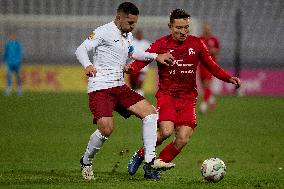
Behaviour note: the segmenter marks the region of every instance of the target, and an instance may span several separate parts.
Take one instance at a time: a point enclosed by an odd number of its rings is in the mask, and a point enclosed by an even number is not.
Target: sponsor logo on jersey
[[[185,70],[181,71],[181,73],[191,74],[194,73],[194,70]]]
[[[93,33],[92,31],[89,35],[88,39],[90,40],[94,39],[95,35],[94,31]]]
[[[192,49],[194,48],[190,48],[188,49],[189,55],[191,55],[195,54],[194,50]]]
[[[184,61],[182,60],[174,60],[173,64],[171,65],[175,65],[176,64],[178,66],[189,66],[187,67],[192,66],[195,64],[187,64],[181,63]]]

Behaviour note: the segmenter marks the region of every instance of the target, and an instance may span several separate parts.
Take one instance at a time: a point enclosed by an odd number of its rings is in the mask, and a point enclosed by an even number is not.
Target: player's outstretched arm
[[[173,55],[169,52],[163,54],[159,54],[156,59],[158,63],[163,64],[161,65],[169,66],[173,63],[174,59]]]
[[[130,64],[124,66],[124,67],[123,71],[128,74],[133,73],[138,73],[139,71],[153,61],[138,61],[136,60]],[[161,64],[168,66],[172,64],[174,60],[174,58],[170,52],[167,53],[159,54],[156,56],[156,61],[160,63]]]
[[[150,52],[136,51],[128,57],[131,57],[129,58],[139,61],[153,62],[151,61],[156,60],[160,63],[168,66],[173,62],[174,58],[170,53],[171,52],[160,54],[152,53]]]
[[[241,82],[239,78],[237,77],[232,77],[229,79],[230,83],[231,83],[237,86],[235,87],[238,88],[241,86]]]

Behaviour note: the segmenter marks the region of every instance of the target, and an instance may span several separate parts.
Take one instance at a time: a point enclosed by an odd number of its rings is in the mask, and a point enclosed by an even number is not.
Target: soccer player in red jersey
[[[208,107],[210,111],[214,110],[216,104],[216,100],[213,93],[212,92],[210,86],[212,79],[212,75],[203,64],[199,64],[199,75],[203,92],[202,101],[200,105],[200,112],[202,113],[206,113],[208,109]],[[213,36],[211,33],[211,28],[209,24],[208,23],[204,23],[203,28],[203,32],[201,38],[203,42],[206,46],[208,48],[209,54],[214,61],[217,62],[217,58],[216,57],[219,53],[220,49],[220,45],[218,40],[217,37]]]
[[[197,98],[196,73],[198,64],[201,63],[217,78],[226,82],[231,83],[239,87],[240,85],[240,79],[236,77],[232,77],[215,63],[209,53],[205,45],[200,38],[189,35],[189,31],[190,15],[181,9],[174,9],[170,16],[170,20],[169,27],[171,34],[163,37],[151,44],[147,51],[150,52],[160,53],[171,52],[175,60],[173,64],[162,63],[164,64],[158,63],[158,67],[159,81],[158,90],[156,94],[157,104],[157,108],[159,115],[158,124],[159,122],[159,128],[157,134],[157,146],[174,133],[176,138],[161,151],[158,158],[165,162],[171,162],[181,151],[191,137],[196,126],[196,117],[195,110]],[[128,171],[130,175],[134,175],[138,169],[143,160],[144,149],[140,148],[132,157],[128,165]],[[124,71],[127,73],[136,72],[151,62],[136,61],[126,67]]]

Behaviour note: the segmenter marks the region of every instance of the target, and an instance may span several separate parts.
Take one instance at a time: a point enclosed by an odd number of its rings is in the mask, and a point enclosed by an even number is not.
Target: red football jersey
[[[168,52],[171,52],[175,59],[174,63],[170,66],[165,66],[158,63],[159,85],[159,91],[184,91],[188,93],[192,94],[193,98],[197,96],[196,75],[197,66],[200,62],[216,77],[222,80],[227,82],[231,76],[228,74],[213,61],[208,52],[207,48],[201,40],[200,38],[189,35],[184,42],[180,42],[172,38],[172,34],[161,38],[151,44],[147,51],[148,52],[160,54]],[[138,71],[150,62],[133,61],[132,65],[134,72]]]

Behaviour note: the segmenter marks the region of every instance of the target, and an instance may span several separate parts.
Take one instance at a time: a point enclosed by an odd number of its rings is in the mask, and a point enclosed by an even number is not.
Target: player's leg
[[[98,127],[95,131],[90,137],[86,150],[83,157],[83,163],[86,164],[91,164],[93,160],[93,159],[97,153],[101,148],[103,144],[108,138],[111,134],[113,129],[113,118],[111,117],[103,117],[97,120],[97,125]]]
[[[158,128],[159,126],[157,133],[157,138],[156,147],[161,145],[165,139],[166,140],[168,137],[172,136],[171,135],[174,131],[174,123],[171,121],[162,121],[161,123],[160,121]],[[137,152],[138,155],[143,157],[144,155],[144,149],[142,146]]]
[[[191,127],[187,125],[182,126],[176,127],[176,136],[174,142],[174,144],[173,144],[176,149],[180,151],[186,146],[188,142],[194,131],[195,130]]]
[[[109,90],[102,90],[100,91],[96,91],[89,93],[89,106],[94,118],[94,123],[96,123],[98,127],[92,135],[90,136],[87,147],[80,161],[81,162],[82,174],[83,178],[87,180],[93,180],[94,178],[92,167],[92,163],[96,155],[101,148],[103,144],[111,134],[113,129],[113,123],[112,112],[115,105],[114,100],[107,92]]]
[[[7,71],[6,86],[6,96],[9,96],[11,94],[12,86],[12,72],[13,68],[11,66],[7,65]]]
[[[144,157],[145,163],[143,167],[144,171],[144,177],[146,178],[158,180],[160,177],[158,173],[153,167],[155,164],[155,156],[156,158],[155,149],[157,138],[157,121],[158,117],[157,113],[155,109],[147,100],[144,99],[129,107],[128,110],[134,114],[138,117],[142,119],[142,136],[144,148]]]
[[[152,179],[161,179],[156,170],[157,168],[167,166],[167,163],[161,163],[157,164],[155,157],[156,156],[155,152],[155,148],[157,139],[157,122],[158,116],[155,108],[143,97],[135,92],[131,90],[127,86],[123,86],[123,92],[119,101],[120,106],[124,106],[127,110],[141,119],[142,119],[142,136],[145,154],[144,157],[145,163],[143,168],[144,170],[144,177]]]
[[[22,87],[21,83],[20,70],[20,65],[19,65],[15,67],[16,80],[17,84],[17,95],[20,96],[22,95]]]
[[[170,137],[173,134],[174,130],[174,122],[172,121],[161,121],[159,124],[159,130],[158,134],[159,134],[160,141],[163,141]],[[167,166],[164,167],[159,170],[163,170],[162,171],[168,170],[176,166],[175,165],[175,164],[170,161],[164,161],[168,159],[163,159],[163,155],[162,157],[161,155],[161,153],[157,159],[157,160],[161,162],[165,162],[168,163]]]
[[[210,80],[206,79],[204,79],[200,82],[202,83],[203,93],[202,100],[200,106],[200,112],[202,113],[206,113],[208,109],[208,100],[212,93],[210,87],[209,82],[210,84]]]
[[[148,163],[152,161],[155,157],[155,149],[157,137],[157,122],[158,116],[156,111],[154,107],[145,99],[142,100],[129,107],[127,109],[138,117],[142,119],[142,134],[143,142],[145,150],[145,162]]]
[[[210,91],[210,95],[208,99],[208,108],[210,112],[211,110],[211,112],[215,110],[216,106],[216,99],[214,94],[211,88],[212,80],[213,78],[211,77],[208,81],[208,87]]]
[[[163,160],[165,162],[170,162],[180,153],[182,149],[188,142],[193,133],[193,129],[191,127],[187,126],[180,126],[176,128],[176,132],[175,139],[172,143],[168,144],[161,152],[159,155],[159,158]]]
[[[170,122],[172,122],[167,120],[174,120],[174,115],[172,111],[174,111],[174,107],[171,103],[170,101],[170,97],[167,95],[162,95],[162,94],[158,92],[156,96],[157,98],[157,106],[159,110],[159,118],[158,122],[161,123],[159,122],[165,121],[165,123]],[[130,160],[128,164],[128,171],[130,175],[134,175],[143,161],[144,149],[143,147],[136,152],[134,154]],[[167,128],[168,127],[164,127],[164,123],[163,126],[159,128],[158,132],[157,133],[157,141],[156,146],[162,144],[163,140],[167,138],[170,133],[172,133],[172,131],[171,127]],[[172,164],[167,164],[166,168],[167,167],[175,166]]]
[[[168,138],[172,134],[174,130],[174,126],[173,122],[169,121],[165,121],[163,124],[162,121],[159,125],[159,127],[157,133],[157,138],[156,147],[162,144],[162,142]],[[130,175],[134,175],[135,174],[142,163],[144,159],[144,147],[141,147],[139,150],[134,153],[130,160],[128,164],[128,171]],[[170,167],[170,168],[175,165],[172,164],[169,164],[165,167]],[[162,163],[164,162],[160,162],[158,163]]]
[[[193,98],[185,94],[175,101],[176,106],[179,111],[177,111],[175,115],[176,119],[175,124],[175,133],[176,133],[174,141],[166,146],[159,154],[159,158],[166,162],[170,162],[180,153],[182,149],[187,143],[193,132],[195,127],[196,127],[196,117],[195,110],[196,102],[196,98]]]

